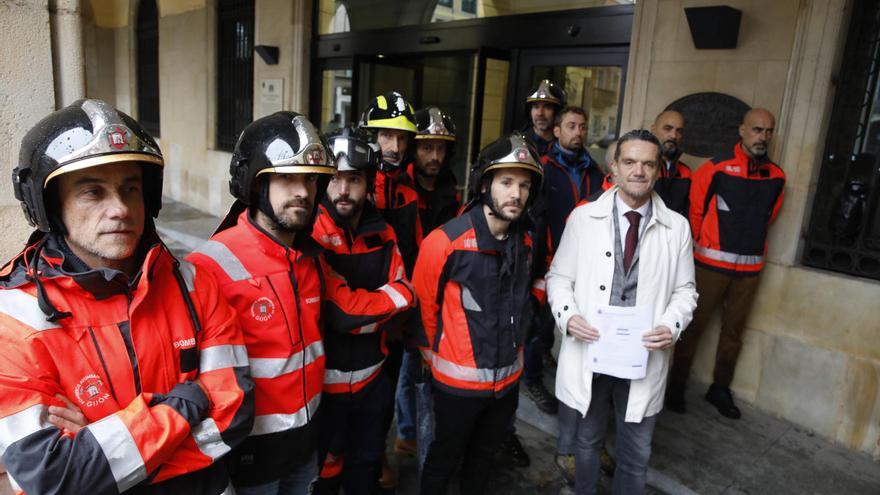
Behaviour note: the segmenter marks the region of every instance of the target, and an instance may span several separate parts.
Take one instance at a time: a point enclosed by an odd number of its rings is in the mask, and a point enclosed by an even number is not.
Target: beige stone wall
[[[14,197],[10,179],[13,168],[17,165],[21,139],[30,128],[49,113],[55,110],[55,99],[50,30],[50,18],[46,0],[31,0],[15,2],[0,2],[0,230],[3,234],[3,240],[0,244],[0,258],[5,262],[21,249],[31,229],[24,219],[19,203]]]
[[[211,0],[187,0],[182,2],[159,0],[159,13],[160,143],[166,158],[165,195],[216,215],[225,213],[232,201],[227,184],[230,153],[215,149],[216,83],[215,2]],[[136,24],[136,0],[128,2],[88,2],[84,14],[84,42],[87,96],[106,100],[137,119],[135,28]],[[254,65],[254,119],[263,116],[260,100],[260,80],[265,79],[282,79],[284,85],[283,108],[306,112],[310,66],[308,41],[311,35],[311,1],[255,0],[255,44],[278,46],[280,51],[279,64],[269,66],[256,55]]]
[[[811,191],[815,188],[833,95],[830,82],[841,55],[848,16],[846,0],[731,0],[726,3],[744,12],[736,50],[695,50],[682,7],[718,4],[708,0],[640,0],[637,4],[623,116],[623,129],[650,125],[655,115],[677,98],[696,92],[715,91],[730,94],[753,106],[766,107],[777,115],[777,129],[771,152],[787,174],[784,207],[770,234],[768,262],[751,316],[733,387],[740,398],[843,444],[880,458],[880,347],[875,303],[880,299],[880,283],[802,267],[798,259],[801,235],[812,206]],[[696,380],[710,382],[719,325],[718,319],[702,340],[694,370]],[[685,157],[694,169],[706,157]]]

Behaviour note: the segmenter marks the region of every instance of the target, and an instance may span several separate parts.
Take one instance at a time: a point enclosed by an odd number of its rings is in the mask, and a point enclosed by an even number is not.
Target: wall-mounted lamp
[[[724,5],[719,6],[684,8],[694,44],[696,49],[736,49],[738,40],[738,35],[742,14],[740,10]]]
[[[279,48],[276,46],[260,45],[256,45],[254,48],[256,52],[267,65],[276,65],[279,60]]]

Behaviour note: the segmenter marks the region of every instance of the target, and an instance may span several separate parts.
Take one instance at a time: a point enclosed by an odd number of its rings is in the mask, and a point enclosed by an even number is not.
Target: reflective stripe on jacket
[[[3,270],[0,294],[0,434],[0,453],[14,487],[29,493],[116,493],[131,489],[138,493],[221,494],[230,487],[225,464],[214,462],[244,440],[253,423],[253,388],[240,327],[232,309],[220,297],[214,277],[186,262],[179,262],[159,243],[148,250],[137,278],[131,283],[119,272],[105,270],[69,271],[72,255],[50,258],[44,249],[38,263],[43,291],[25,276],[37,245],[31,244]],[[65,406],[55,395],[62,394],[81,409],[90,424],[75,434],[46,422],[47,406]],[[47,303],[58,309],[59,318],[51,321],[46,317]]]
[[[695,242],[694,258],[696,263],[705,267],[731,274],[746,275],[759,273],[764,268],[768,229],[777,216],[784,198],[785,173],[767,158],[757,163],[751,160],[738,142],[730,154],[713,158],[702,165],[693,176],[690,197],[690,222]]]
[[[420,303],[422,319],[432,349],[422,354],[431,364],[434,383],[451,394],[471,396],[500,396],[513,389],[522,372],[523,353],[522,348],[526,331],[531,322],[533,309],[530,301],[531,275],[531,239],[527,234],[514,232],[504,241],[496,240],[490,233],[482,207],[478,205],[431,233],[422,244],[413,281]]]
[[[325,353],[322,338],[322,322],[332,328],[355,328],[380,322],[411,303],[413,296],[405,284],[391,284],[374,293],[350,288],[344,279],[327,266],[322,256],[323,248],[310,237],[296,240],[293,248],[283,245],[253,222],[245,210],[238,218],[236,225],[219,232],[189,257],[192,262],[215,273],[223,295],[238,313],[254,376],[256,411],[255,424],[250,436],[232,455],[231,468],[236,484],[251,485],[277,480],[308,460],[317,447],[317,428],[314,419],[319,406],[324,383]]]

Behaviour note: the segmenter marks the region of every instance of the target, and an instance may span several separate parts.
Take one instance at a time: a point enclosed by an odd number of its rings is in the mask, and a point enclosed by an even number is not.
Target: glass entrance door
[[[605,155],[608,145],[617,139],[619,132],[623,88],[626,70],[627,48],[585,48],[560,50],[523,50],[519,58],[514,101],[508,108],[513,128],[526,128],[529,124],[524,103],[529,91],[542,79],[548,79],[564,87],[567,93],[569,105],[582,107],[588,115],[588,129],[585,144],[592,157],[602,165],[606,165]]]

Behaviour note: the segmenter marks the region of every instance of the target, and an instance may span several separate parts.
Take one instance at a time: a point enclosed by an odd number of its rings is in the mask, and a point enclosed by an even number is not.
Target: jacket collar
[[[357,228],[351,232],[352,238],[379,233],[383,232],[386,228],[387,224],[375,206],[369,201],[365,201],[363,205],[360,219]],[[326,213],[330,217],[337,228],[344,231],[351,231],[348,221],[339,216],[329,197],[325,196],[320,206],[321,210],[319,214]]]
[[[615,195],[619,189],[616,185],[606,191],[594,202],[590,205],[596,205],[589,210],[589,215],[595,218],[610,218],[613,214]],[[646,228],[647,229],[656,222],[668,228],[672,227],[672,212],[665,205],[662,200],[656,192],[652,191],[652,211],[651,218]]]
[[[317,257],[323,252],[323,248],[311,237],[307,231],[300,232],[295,236],[294,245],[289,247],[282,243],[274,236],[258,225],[251,217],[248,210],[244,210],[239,216],[238,221],[238,225],[246,231],[254,241],[259,249],[266,254],[275,258],[293,256],[293,259],[297,259],[302,256],[313,257]]]
[[[742,141],[739,141],[734,148],[734,153],[737,161],[748,164],[748,173],[754,173],[759,167],[770,164],[773,164],[768,155],[765,155],[757,160],[753,160],[745,151],[743,148]]]

